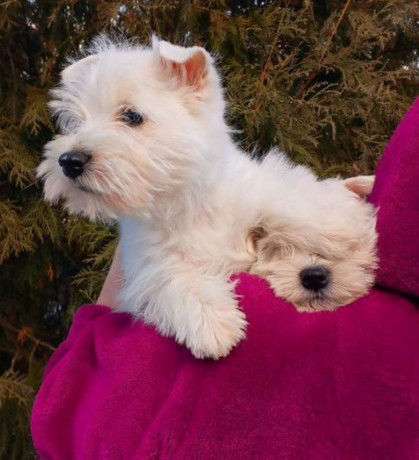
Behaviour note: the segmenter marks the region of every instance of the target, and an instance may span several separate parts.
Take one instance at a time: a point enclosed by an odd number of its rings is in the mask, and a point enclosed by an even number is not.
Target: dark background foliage
[[[217,55],[230,107],[228,121],[235,129],[236,140],[248,151],[261,155],[272,146],[280,146],[296,161],[309,165],[322,176],[367,174],[372,172],[392,132],[418,92],[419,0],[238,0],[135,0],[119,1],[97,0],[0,0],[0,419],[0,459],[34,458],[28,427],[30,409],[48,357],[65,336],[75,310],[84,302],[94,301],[101,284],[115,246],[116,229],[67,216],[61,210],[44,204],[41,199],[41,187],[35,181],[34,171],[41,158],[42,146],[54,135],[55,129],[46,107],[49,90],[55,83],[68,55],[77,55],[98,32],[115,32],[148,44],[152,33],[179,44],[200,44]]]

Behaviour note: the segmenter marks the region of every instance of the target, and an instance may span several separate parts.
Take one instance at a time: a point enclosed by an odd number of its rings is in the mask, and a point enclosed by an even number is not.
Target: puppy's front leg
[[[166,335],[174,336],[179,343],[186,345],[196,358],[209,358],[216,359],[226,356],[237,343],[245,337],[246,321],[244,313],[240,310],[233,291],[235,285],[221,276],[211,276],[196,269],[189,269],[185,267],[180,272],[178,266],[164,281],[159,288],[148,301],[144,313],[144,319],[148,322],[155,324],[160,332]]]

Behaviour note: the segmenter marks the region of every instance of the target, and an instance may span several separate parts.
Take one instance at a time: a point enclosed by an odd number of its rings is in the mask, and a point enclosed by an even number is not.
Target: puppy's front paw
[[[200,317],[196,319],[196,324],[192,324],[190,333],[186,340],[186,344],[196,358],[206,358],[217,359],[227,356],[234,346],[235,346],[245,337],[245,333],[247,322],[244,314],[236,305],[231,307],[215,308],[206,308],[202,310]]]

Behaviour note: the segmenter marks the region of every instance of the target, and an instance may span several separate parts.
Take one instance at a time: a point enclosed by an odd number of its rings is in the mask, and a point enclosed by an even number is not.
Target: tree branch
[[[320,63],[322,63],[327,53],[331,46],[333,39],[336,35],[341,24],[348,9],[350,5],[351,0],[347,0],[345,5],[337,22],[335,28],[333,32],[329,38],[327,43],[323,51],[320,61]]]
[[[26,337],[36,344],[37,346],[41,346],[48,349],[52,351],[56,351],[56,347],[53,346],[37,338],[31,334],[27,332],[25,332],[25,337]],[[11,325],[4,321],[4,320],[0,319],[0,326],[3,326],[2,327],[18,334],[22,331],[21,330]]]
[[[277,44],[279,37],[280,30],[282,23],[280,19],[278,25],[276,32],[274,40],[269,51],[268,56],[263,69],[259,82],[257,93],[255,100],[255,112],[258,113],[260,109],[262,99],[263,87],[266,81],[268,75],[268,71],[271,64],[272,55],[275,48]]]
[[[344,6],[340,15],[333,31],[328,40],[320,58],[319,62],[320,66],[323,62],[331,46],[333,40],[337,33],[339,28],[350,5],[351,0],[347,0]],[[311,74],[304,84],[302,86],[299,92],[298,97],[301,99],[305,94],[311,83],[322,73],[321,69]]]

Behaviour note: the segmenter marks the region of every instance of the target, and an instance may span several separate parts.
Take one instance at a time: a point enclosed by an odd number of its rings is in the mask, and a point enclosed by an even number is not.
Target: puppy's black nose
[[[83,173],[85,165],[86,165],[92,156],[82,151],[71,151],[65,153],[60,156],[58,161],[63,171],[64,175],[72,179],[74,179]]]
[[[300,274],[301,283],[306,289],[317,292],[325,288],[329,283],[329,278],[330,272],[326,268],[320,267],[314,267],[312,268],[308,268],[301,271]]]

